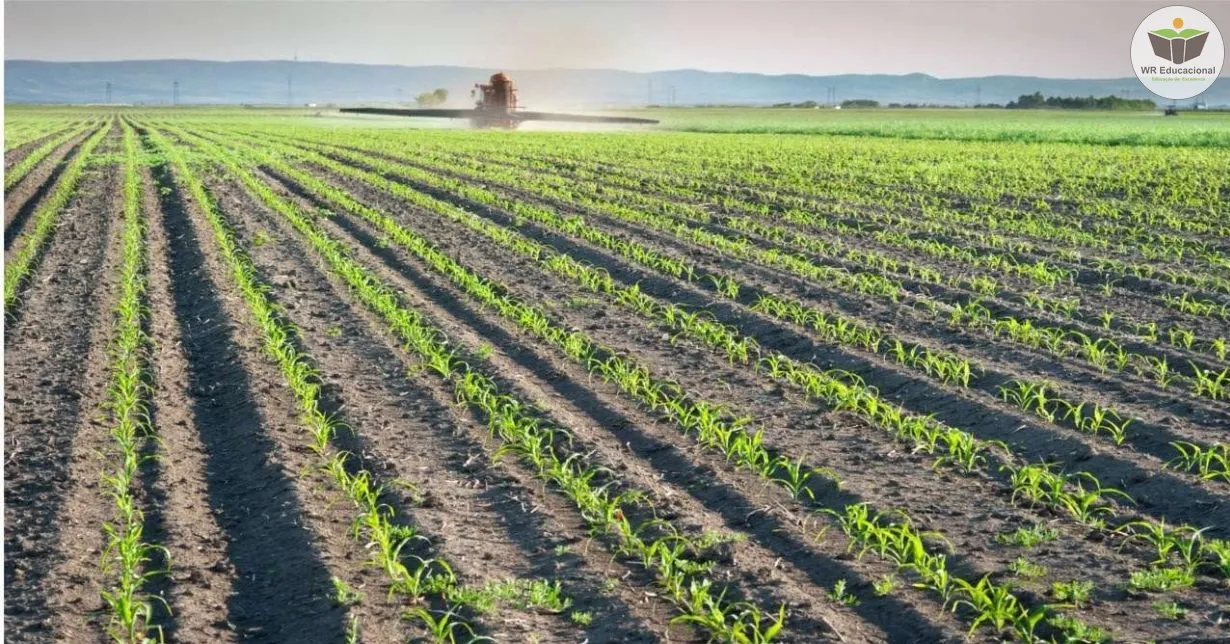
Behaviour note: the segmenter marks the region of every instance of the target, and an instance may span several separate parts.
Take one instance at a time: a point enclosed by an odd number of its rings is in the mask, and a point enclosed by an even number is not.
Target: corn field
[[[96,108],[11,110],[5,130],[5,630],[10,641],[219,642],[1111,642],[1230,640],[1230,150],[1206,142],[1226,135],[1209,120],[1199,144],[1154,145],[1121,137],[1076,140],[1056,126],[1022,138],[1023,127],[986,118],[957,138],[935,128],[771,134],[738,125],[706,131],[515,132],[432,129],[270,110]]]

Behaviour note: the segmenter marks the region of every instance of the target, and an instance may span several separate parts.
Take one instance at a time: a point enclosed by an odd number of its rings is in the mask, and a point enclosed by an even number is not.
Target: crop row
[[[1107,190],[1081,195],[1085,186],[1067,185],[1071,199],[1055,198],[1056,181],[1068,176],[1054,172],[1033,175],[1042,180],[1033,198],[1019,191],[1001,192],[994,187],[1004,179],[1021,180],[1032,170],[999,157],[981,167],[964,153],[949,157],[935,155],[943,145],[913,145],[914,150],[882,149],[872,158],[861,140],[855,149],[836,141],[825,141],[821,162],[806,159],[818,150],[807,144],[779,146],[772,152],[751,141],[743,151],[744,142],[720,141],[721,154],[698,154],[695,148],[637,149],[656,146],[653,141],[605,148],[598,162],[584,139],[564,137],[540,144],[538,156],[559,162],[626,172],[631,168],[660,181],[683,180],[738,191],[753,187],[763,194],[802,195],[847,204],[888,206],[893,209],[916,208],[916,213],[939,222],[971,216],[986,219],[977,229],[1008,227],[1012,220],[1022,220],[1017,230],[1027,231],[1040,225],[1041,239],[1064,238],[1077,239],[1096,249],[1129,242],[1182,247],[1206,253],[1208,235],[1217,235],[1218,180],[1215,175],[1194,172],[1199,166],[1210,170],[1218,164],[1211,154],[1188,154],[1182,172],[1194,174],[1194,183],[1180,189],[1203,191],[1202,201],[1182,204],[1150,202],[1139,193],[1133,194],[1132,181],[1143,178],[1153,186],[1161,187],[1154,169],[1134,158],[1136,168],[1149,174],[1132,176],[1117,159],[1106,165],[1105,170],[1113,168],[1115,185]],[[663,160],[673,169],[668,176],[645,159]],[[1038,151],[1020,147],[997,146],[999,152]],[[887,174],[908,173],[901,181],[884,180]],[[954,172],[949,182],[937,177],[937,172]],[[1070,163],[1081,154],[1067,154],[1061,160]],[[1077,177],[1089,169],[1082,166],[1074,173]],[[970,172],[985,173],[971,181]],[[1165,227],[1182,234],[1164,233]]]
[[[4,129],[5,145],[5,152],[10,151],[44,137],[53,135],[71,128],[86,126],[86,121],[69,122],[61,119],[47,119],[36,122],[20,121],[14,123],[6,122]]]
[[[1196,337],[1194,330],[1177,327],[1160,331],[1156,324],[1135,324],[1110,311],[1103,311],[1097,315],[1079,312],[1079,300],[1075,298],[1049,298],[1036,291],[1019,295],[1001,288],[996,278],[977,275],[950,279],[934,268],[873,251],[850,247],[841,238],[821,239],[761,221],[761,217],[712,214],[701,208],[680,203],[677,195],[668,192],[669,197],[650,198],[637,189],[641,182],[631,181],[623,188],[611,187],[611,182],[618,183],[609,172],[584,176],[584,180],[551,174],[549,167],[518,167],[510,163],[496,166],[510,175],[515,172],[519,183],[549,184],[561,199],[582,194],[597,203],[619,206],[630,204],[647,211],[706,226],[716,223],[732,231],[753,235],[767,243],[778,243],[823,256],[841,256],[845,266],[871,267],[890,279],[896,274],[913,279],[932,285],[946,283],[966,290],[978,296],[996,295],[1012,303],[1063,314],[1067,318],[1131,335],[1133,339],[1156,343],[1160,334],[1169,338],[1173,346],[1210,353],[1224,361],[1228,344],[1224,337],[1209,340]],[[842,236],[855,234],[902,249],[920,250],[931,255],[947,259],[957,258],[968,264],[987,266],[1049,286],[1073,280],[1075,270],[1055,265],[1050,258],[1020,260],[1013,254],[988,253],[930,238],[917,239],[899,230],[881,230],[868,237],[850,227],[837,223]],[[1170,295],[1163,293],[1157,303],[1196,316],[1226,317],[1228,306],[1186,294]],[[497,152],[484,156],[481,162],[455,154],[446,154],[433,159],[437,166],[451,168],[465,167],[483,178],[490,177],[491,157],[501,158]],[[830,227],[827,218],[806,212],[795,210],[778,215],[784,220],[811,226]],[[1108,293],[1113,290],[1112,278],[1101,289]]]
[[[144,513],[135,494],[137,473],[147,457],[144,453],[146,447],[156,441],[149,413],[149,350],[152,342],[143,329],[147,320],[145,276],[147,249],[141,202],[142,193],[139,152],[136,137],[130,125],[122,123],[124,172],[121,264],[119,270],[119,292],[114,312],[115,318],[114,335],[111,341],[111,372],[108,394],[111,422],[110,430],[115,450],[108,462],[109,471],[103,474],[103,483],[115,506],[114,518],[104,526],[106,543],[101,556],[101,569],[114,581],[100,594],[109,611],[108,632],[114,641],[138,644],[155,635],[161,640],[161,626],[155,623],[153,601],[144,588],[147,580],[166,571],[149,566],[164,548],[146,541]]]
[[[179,146],[154,129],[148,129],[148,140],[174,167],[179,179],[207,219],[218,249],[263,339],[263,351],[279,368],[299,407],[300,421],[311,437],[310,447],[318,457],[322,469],[357,510],[354,535],[367,541],[363,548],[372,554],[370,563],[384,574],[390,593],[402,595],[412,602],[422,600],[426,595],[441,596],[460,591],[452,567],[444,559],[413,557],[407,547],[426,538],[417,528],[398,516],[387,502],[385,485],[360,465],[357,455],[335,449],[331,444],[340,422],[322,411],[320,400],[321,379],[309,356],[301,350],[294,327],[279,314],[277,306],[269,297],[269,290],[218,207],[215,199],[191,169],[188,158]],[[451,615],[443,619],[452,626],[450,630],[473,627]]]
[[[219,160],[251,193],[290,223],[364,304],[383,317],[395,334],[432,370],[452,385],[458,400],[486,418],[492,434],[504,443],[498,453],[513,453],[532,466],[536,476],[554,485],[573,502],[593,529],[616,539],[616,552],[635,559],[653,572],[680,614],[674,620],[690,623],[725,641],[769,642],[777,636],[784,623],[784,607],[774,616],[765,615],[754,604],[725,600],[726,592],[706,576],[711,566],[697,558],[705,546],[701,538],[688,536],[660,518],[636,524],[633,518],[644,512],[655,514],[648,495],[620,481],[604,469],[586,463],[587,458],[578,452],[568,453],[569,434],[561,428],[546,426],[527,405],[500,391],[495,382],[458,357],[439,330],[429,325],[420,314],[401,305],[394,291],[348,255],[343,246],[320,229],[306,213],[278,195],[240,164],[231,152],[211,143],[200,143],[212,157]]]
[[[795,322],[821,330],[825,336],[873,351],[879,351],[944,382],[956,382],[968,387],[972,371],[985,372],[985,368],[960,358],[888,338],[889,344],[883,343],[883,336],[854,322],[815,313],[795,302],[761,294],[755,307],[779,318],[791,317]],[[1120,371],[1130,362],[1140,376],[1151,376],[1164,388],[1170,386],[1177,374],[1164,358],[1133,354],[1114,341],[1056,327],[1034,326],[1029,320],[1019,321],[1012,317],[994,318],[990,314],[970,320],[976,324],[984,323],[992,327],[995,335],[1002,334],[1034,348],[1045,348],[1055,355],[1079,355],[1103,371],[1112,368]],[[1079,429],[1095,434],[1105,431],[1117,445],[1124,441],[1126,428],[1131,421],[1110,409],[1091,403],[1070,402],[1052,396],[1052,403],[1067,405],[1063,418]],[[1191,363],[1194,392],[1215,399],[1225,398],[1230,390],[1230,370],[1216,371]],[[1015,381],[1000,388],[1006,399],[1027,410],[1040,410],[1039,416],[1051,422],[1056,422],[1056,415],[1030,398],[1051,385],[1029,385],[1032,391],[1017,395],[1005,390],[1026,384]],[[1200,474],[1207,478],[1226,478],[1224,459],[1208,459],[1217,454],[1220,447],[1187,445],[1175,449],[1194,449],[1206,458],[1197,459]],[[525,208],[509,199],[493,199],[491,192],[474,188],[460,188],[455,181],[448,189],[466,191],[467,196],[489,205],[498,200],[498,205],[524,216]],[[720,293],[733,297],[739,292],[739,284],[728,276],[711,277]],[[1193,336],[1171,330],[1172,343],[1192,347]],[[1212,345],[1219,359],[1225,359],[1226,342],[1221,338]],[[616,246],[600,236],[586,235],[588,239],[610,248]],[[961,311],[990,311],[975,303]],[[1175,462],[1180,465],[1193,462],[1185,457]],[[415,180],[424,180],[423,173],[414,173]],[[682,274],[696,278],[696,273],[684,270]]]
[[[488,160],[459,159],[451,154],[441,157],[421,153],[416,155],[417,163],[428,161],[456,173],[458,167],[466,167],[470,175],[482,179],[497,178],[507,185],[532,185],[536,193],[552,196],[564,203],[574,202],[604,213],[628,216],[641,214],[640,222],[664,231],[670,224],[664,216],[702,227],[716,219],[734,232],[754,234],[761,238],[820,256],[843,255],[845,266],[871,267],[900,288],[907,288],[898,277],[884,273],[898,273],[934,286],[948,280],[939,271],[875,252],[848,247],[839,240],[822,240],[750,218],[712,215],[699,208],[685,208],[669,199],[648,197],[634,191],[608,187],[608,180],[566,181],[526,169],[492,165]],[[1073,279],[1072,270],[1053,265],[1045,258],[1028,263],[1010,256],[986,255],[987,262],[1030,276],[1042,283],[1053,284]],[[959,286],[977,296],[996,295],[1010,302],[1043,309],[1039,294],[1018,295],[1000,290],[996,279],[977,275],[961,280]],[[1142,328],[1119,321],[1114,313],[1105,311],[1097,315],[1078,313],[1078,308],[1065,298],[1063,307],[1050,307],[1067,317],[1091,325],[1139,335]],[[1212,353],[1224,361],[1226,353],[1226,339],[1198,339],[1194,331],[1176,327],[1161,335],[1172,337],[1172,345]],[[879,231],[874,237],[881,241],[893,239],[910,248],[927,248],[938,254],[965,254],[982,257],[965,248],[928,239],[915,239],[897,231]],[[1169,305],[1199,314],[1220,315],[1222,306],[1184,293],[1161,300]],[[930,298],[938,299],[941,306],[962,301],[952,297],[937,297],[924,287],[917,305],[933,308]],[[787,216],[793,219],[820,220],[818,216],[797,212]],[[1160,331],[1153,324],[1151,335],[1145,339],[1157,340]],[[639,213],[629,213],[628,203],[635,206]],[[690,232],[676,223],[674,231]],[[656,219],[646,220],[644,214],[658,215]],[[881,291],[890,298],[889,288]]]
[[[506,245],[533,256],[549,268],[566,274],[592,289],[611,295],[614,300],[651,317],[661,317],[669,323],[673,332],[686,332],[727,353],[731,360],[747,361],[749,353],[757,354],[770,371],[778,376],[800,367],[784,356],[762,353],[753,340],[671,305],[663,305],[632,289],[623,289],[613,286],[609,275],[554,257],[549,262],[541,259],[546,250],[522,239],[511,241],[503,240]],[[1062,418],[1078,429],[1095,434],[1106,433],[1118,444],[1123,442],[1130,419],[1124,419],[1112,410],[1093,404],[1073,404],[1049,394],[1047,386],[1013,381],[1000,387],[1005,398],[1051,422],[1056,422],[1057,406],[1064,406]],[[1177,458],[1172,462],[1176,467],[1196,470],[1204,479],[1225,479],[1224,445],[1203,446],[1190,443],[1176,443]],[[902,344],[897,340],[892,351],[900,362],[918,365],[930,373],[968,383],[969,365],[957,367],[942,358],[919,352],[917,346],[907,354]],[[933,451],[940,436],[947,436],[946,443],[957,448],[955,462],[963,463],[967,469],[982,458],[971,437],[933,429],[922,434],[927,439],[918,446]],[[465,223],[500,241],[506,230],[471,216]],[[412,192],[386,180],[377,179],[383,188],[405,197]],[[787,305],[761,297],[756,306],[763,310]],[[479,193],[485,192],[480,188],[469,188],[469,195],[487,203]],[[355,175],[359,173],[333,163],[329,165],[334,170]],[[458,210],[445,208],[456,219]],[[313,161],[327,163],[327,159],[316,157]],[[370,174],[363,180],[374,181]]]
[[[670,392],[681,388],[672,383],[656,385],[647,371],[633,364],[621,366],[608,355],[594,355],[591,344],[575,342],[578,333],[550,327],[543,314],[522,303],[501,296],[502,288],[495,290],[492,283],[476,278],[458,278],[457,275],[472,275],[438,252],[433,253],[425,241],[402,229],[382,215],[358,204],[340,192],[302,173],[298,173],[265,155],[263,162],[274,164],[280,173],[289,173],[300,186],[318,194],[336,206],[372,221],[394,241],[424,257],[426,261],[450,266],[450,275],[464,288],[468,285],[487,304],[527,327],[538,336],[557,345],[574,359],[583,364],[587,363],[601,376],[615,379],[621,387],[652,409],[661,408],[678,423],[684,432],[695,431],[702,444],[725,451],[736,464],[760,471],[761,475],[784,486],[798,499],[813,494],[806,486],[807,478],[815,471],[785,457],[773,455],[762,447],[757,432],[749,441],[736,423],[722,427],[720,420],[714,420],[716,407],[710,404],[694,406],[695,412],[671,413],[684,406],[677,400],[671,400]],[[981,591],[991,595],[1003,592],[983,580],[979,593],[968,596],[979,603],[979,616],[991,621]],[[965,592],[972,593],[975,586],[969,584]],[[1017,617],[1026,623],[1026,611]],[[521,248],[529,248],[522,239]],[[975,627],[982,619],[976,618]]]
[[[1146,225],[1135,226],[1129,231],[1106,227],[1105,221],[1118,210],[1103,197],[1092,203],[1098,210],[1094,231],[1084,231],[1081,221],[1065,217],[1051,222],[1046,212],[1030,212],[1024,216],[1019,210],[994,204],[970,203],[968,191],[940,200],[913,201],[916,196],[908,185],[896,190],[876,188],[871,196],[863,194],[868,188],[867,176],[856,182],[823,179],[800,182],[795,191],[751,187],[766,173],[748,174],[743,165],[716,170],[709,160],[699,166],[695,159],[676,159],[669,164],[673,171],[668,176],[646,166],[643,160],[620,155],[625,151],[604,149],[601,163],[592,154],[561,157],[558,149],[531,158],[555,166],[596,170],[603,178],[625,176],[642,183],[670,185],[665,194],[692,191],[709,196],[707,200],[748,212],[766,213],[770,203],[775,211],[815,222],[832,222],[848,228],[915,232],[929,238],[957,237],[965,247],[972,240],[985,247],[1019,252],[1033,250],[1033,244],[1000,234],[1030,237],[1050,246],[1061,240],[1082,248],[1061,248],[1048,254],[1097,269],[1113,271],[1104,281],[1132,277],[1148,279],[1160,277],[1174,283],[1209,287],[1226,292],[1230,280],[1174,267],[1187,254],[1201,258],[1210,267],[1228,268],[1230,260],[1204,240],[1156,234],[1158,219],[1172,216],[1165,210],[1150,213]],[[1087,249],[1109,249],[1113,240],[1131,240],[1136,245],[1116,247],[1129,261],[1100,260]],[[1146,251],[1159,259],[1160,265],[1138,263],[1131,259]],[[506,152],[479,147],[478,156],[500,158]],[[657,159],[673,155],[670,150],[643,157]],[[1209,223],[1202,234],[1216,233]],[[852,161],[848,156],[840,160],[843,166]],[[1189,223],[1191,216],[1174,219]],[[729,157],[728,151],[712,157]],[[910,210],[908,215],[897,211],[902,208]],[[818,212],[828,213],[822,217],[811,214]]]
[[[751,432],[744,428],[745,421],[727,418],[721,406],[693,398],[677,383],[656,379],[647,368],[598,345],[578,331],[569,331],[551,322],[543,312],[506,294],[505,288],[478,276],[437,250],[423,239],[372,209],[363,206],[344,193],[269,156],[261,154],[260,159],[334,205],[370,221],[394,241],[450,277],[459,287],[538,337],[559,348],[565,355],[617,386],[645,406],[670,418],[685,435],[693,434],[703,446],[720,451],[737,466],[747,468],[786,489],[797,502],[815,498],[812,477],[826,472],[785,456],[774,454],[763,445],[760,431]],[[1040,617],[1047,614],[1046,608],[1025,609],[1010,593],[984,579],[974,585],[952,575],[947,568],[947,555],[933,555],[907,519],[904,523],[886,524],[876,521],[869,528],[847,532],[864,550],[873,549],[862,542],[880,533],[894,533],[910,540],[911,546],[895,553],[876,551],[904,569],[916,571],[925,586],[941,595],[944,607],[968,606],[973,612],[971,631],[985,622],[1000,629],[1012,626],[1021,635],[1031,637]],[[858,504],[831,511],[840,517],[868,511],[866,504]],[[991,595],[1000,599],[987,601]]]
[[[503,169],[492,169],[484,164],[486,171],[459,175],[476,181],[487,182],[494,178],[506,185],[524,185],[538,194],[556,198],[565,203],[575,202],[600,213],[665,232],[740,258],[787,270],[808,279],[831,282],[841,288],[895,301],[903,294],[901,282],[877,275],[856,273],[815,264],[803,257],[757,247],[744,239],[733,239],[650,212],[626,207],[605,195],[608,189],[571,183],[563,188],[544,184],[540,175]],[[1227,348],[1226,339],[1200,340],[1192,330],[1175,327],[1167,334],[1173,346],[1189,351],[1200,350],[1224,359]],[[907,296],[913,306],[932,316],[969,304],[968,300],[956,299],[949,302],[921,294]],[[1188,375],[1192,377],[1191,391],[1213,397],[1224,395],[1225,387],[1205,387],[1200,374],[1208,371],[1207,365],[1200,365],[1203,371],[1193,368]],[[1152,373],[1151,360],[1160,356],[1142,353],[1133,363],[1135,372],[1143,378]],[[367,148],[402,158],[405,154],[384,141],[366,141]],[[1021,318],[1031,326],[1045,327],[1052,336],[1061,331],[1064,339],[1070,340],[1079,336],[1068,337],[1069,325],[1049,326],[1028,318]],[[1144,342],[1156,342],[1160,332],[1156,325],[1145,325]],[[430,153],[416,152],[410,163],[420,164],[433,158]],[[1081,331],[1090,341],[1076,343],[1076,348],[1098,343],[1104,339]],[[458,174],[457,163],[449,164],[437,159],[434,165],[449,168],[448,173]],[[357,145],[356,139],[334,139],[344,149]],[[1109,330],[1114,317],[1103,314],[1098,321]],[[1002,314],[996,321],[1020,321],[1009,314]],[[1133,340],[1115,341],[1108,338],[1104,340],[1118,346]],[[1110,363],[1091,363],[1099,369],[1105,369]],[[1023,303],[1032,305],[1037,300],[1023,297]],[[1125,356],[1136,355],[1132,352],[1119,351]],[[1133,331],[1140,334],[1142,327],[1136,326]],[[1040,348],[1035,341],[1030,348]],[[1214,369],[1210,375],[1220,374]]]
[[[86,130],[88,126],[83,125],[72,129],[49,140],[30,152],[5,173],[4,188],[6,192],[14,186],[57,148]]]
[[[1170,366],[1164,355],[1128,350],[1128,344],[1059,325],[1051,325],[1034,319],[993,312],[977,299],[939,299],[920,293],[906,295],[911,305],[931,315],[949,314],[949,321],[983,328],[982,322],[1006,329],[1006,338],[1034,349],[1044,349],[1058,357],[1074,356],[1102,371],[1112,369],[1120,371],[1130,364],[1141,377],[1154,374],[1154,365],[1169,369],[1166,385],[1172,384],[1175,374],[1184,373],[1192,393],[1218,400],[1230,394],[1230,372],[1192,363],[1189,369]],[[562,189],[545,186],[529,175],[511,176],[494,171],[494,176],[504,182],[521,181],[536,193],[572,200],[603,214],[649,227],[748,261],[785,270],[805,278],[895,302],[903,293],[900,282],[878,275],[861,272],[852,273],[810,261],[804,257],[757,247],[743,238],[734,239],[664,217],[579,193],[582,189]],[[1186,350],[1205,349],[1224,360],[1228,348],[1224,337],[1198,345],[1194,331],[1175,328],[1170,333],[1172,343]],[[991,316],[974,318],[951,315],[954,310],[964,310],[971,306],[990,312]],[[490,179],[491,174],[475,174],[474,181]]]
[[[791,300],[786,300],[767,294],[758,294],[753,309],[818,332],[828,340],[882,354],[944,382],[968,386],[973,372],[985,372],[984,367],[953,355],[902,342],[841,316],[824,314]],[[405,166],[393,167],[383,163],[383,169],[443,188],[478,202],[504,208],[515,215],[545,224],[560,231],[579,235],[587,240],[675,277],[686,278],[701,283],[712,282],[716,293],[735,300],[746,287],[728,275],[705,275],[686,265],[665,262],[651,251],[628,244],[585,225],[577,218],[565,219],[546,210],[518,201],[499,197],[490,191],[471,184],[432,176]],[[1105,431],[1119,444],[1129,421],[1110,409],[1091,403],[1069,403],[1079,408],[1071,423],[1076,428],[1095,434]],[[335,171],[371,182],[373,176],[319,155],[312,155],[313,162],[326,165]],[[721,339],[725,347],[733,347],[746,355],[747,340]],[[405,196],[408,191],[399,189],[391,182],[383,179],[380,186]],[[371,157],[349,155],[348,159],[367,164],[380,163]],[[1026,404],[1017,404],[1027,411],[1032,408]],[[1052,423],[1056,418],[1039,414]],[[999,390],[992,390],[992,395],[999,395]],[[721,333],[709,336],[721,338]],[[1205,450],[1211,446],[1197,446]]]
[[[25,236],[25,242],[13,257],[6,257],[4,272],[4,307],[6,315],[11,316],[21,288],[25,280],[40,258],[45,244],[49,239],[64,208],[75,194],[83,172],[94,150],[111,131],[112,125],[109,121],[106,126],[100,128],[84,142],[78,154],[73,158],[57,183],[51,196],[39,204],[33,215],[33,227]]]
[[[648,195],[644,179],[588,169],[562,173],[552,164],[514,154],[502,156],[483,155],[483,163],[499,162],[502,166],[534,172],[556,186],[601,183],[604,196],[661,213],[677,215],[701,223],[718,225],[826,255],[840,255],[850,261],[910,276],[934,284],[947,283],[957,286],[968,280],[968,287],[983,290],[972,278],[946,275],[932,268],[877,252],[851,247],[840,238],[822,239],[762,221],[771,217],[821,230],[834,229],[844,234],[858,232],[840,222],[832,224],[828,219],[799,211],[773,213],[767,205],[742,202],[726,198],[721,201],[723,212],[716,214],[708,212],[699,205],[705,202],[703,193],[677,187],[657,193],[669,199]],[[917,250],[946,259],[958,259],[970,265],[981,266],[1028,279],[1047,287],[1070,281],[1074,275],[1071,270],[1039,263],[1022,262],[1012,255],[979,254],[967,248],[944,244],[931,239],[917,240],[904,234],[900,237],[882,238],[878,232],[874,238],[892,247]],[[474,169],[480,169],[471,157],[458,153],[446,157]],[[732,205],[747,213],[755,213],[758,217],[731,211]]]
[[[1045,480],[1053,489],[1046,493],[1036,487],[1043,480],[1032,476],[1015,477],[1015,472],[1029,473],[1042,471],[1042,466],[1021,466],[1009,469],[1016,493],[1033,486],[1033,492],[1022,497],[1030,503],[1045,503],[1053,508],[1067,512],[1086,524],[1097,526],[1102,524],[1102,518],[1112,513],[1110,507],[1100,504],[1102,500],[1117,492],[1101,487],[1089,473],[1053,474]],[[942,431],[932,430],[913,433],[915,442],[920,440],[933,451],[939,436],[947,436],[946,443],[957,448],[956,454],[976,463],[983,457],[977,447],[979,442],[967,434],[948,429]],[[1068,416],[1078,428],[1093,431],[1105,431],[1113,436],[1127,423],[1105,408],[1077,406],[1076,413]],[[728,351],[733,360],[746,353],[748,348],[747,339],[729,338],[729,332],[711,324],[691,322],[696,328],[695,337],[702,339],[722,338],[724,333],[728,339],[717,340],[716,344]],[[1188,457],[1185,464],[1176,457],[1176,466],[1198,468],[1202,476],[1212,473],[1208,478],[1216,478],[1216,461],[1210,465],[1209,455],[1219,454],[1220,446],[1200,446],[1188,445],[1186,449],[1201,457],[1195,458]],[[369,172],[364,178],[361,172],[316,156],[314,161],[324,163],[333,170],[361,178],[370,183],[373,179]],[[1223,556],[1225,542],[1209,541],[1208,548],[1209,563],[1215,569],[1219,569],[1219,557]],[[379,187],[412,199],[412,190],[398,189],[394,183],[376,177]],[[615,301],[636,307],[635,302],[643,300],[643,296],[617,296]],[[531,246],[522,239],[514,243],[523,252]],[[604,284],[600,277],[587,280],[591,284]],[[676,313],[666,313],[683,321],[687,318]],[[424,199],[420,196],[414,202],[423,205]],[[641,302],[641,312],[645,311],[647,306]],[[1092,488],[1087,487],[1086,482],[1095,482]],[[919,428],[917,424],[909,424],[910,428]],[[872,407],[881,408],[882,402]],[[786,364],[775,361],[769,364]]]

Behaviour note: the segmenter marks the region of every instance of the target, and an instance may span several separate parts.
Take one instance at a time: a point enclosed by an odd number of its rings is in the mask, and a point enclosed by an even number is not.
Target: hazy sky
[[[716,1],[556,1],[414,2],[245,0],[222,2],[190,1],[28,0],[5,2],[5,58],[52,60],[97,60],[179,58],[224,60],[287,59],[298,53],[300,60],[417,65],[444,64],[510,68],[599,67],[646,71],[685,68],[773,73],[927,73],[942,77],[1018,74],[1057,77],[1131,77],[1130,39],[1141,19],[1168,2],[984,0],[980,2],[933,0],[922,2],[840,1],[781,2],[758,0]],[[1202,11],[1230,35],[1230,1],[1187,3]]]

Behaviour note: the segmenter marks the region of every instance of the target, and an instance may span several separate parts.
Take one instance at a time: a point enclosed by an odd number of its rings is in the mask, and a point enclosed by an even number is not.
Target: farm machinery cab
[[[518,110],[517,101],[517,91],[512,80],[502,71],[491,76],[488,83],[477,83],[471,94],[476,100],[474,109],[406,109],[367,107],[341,108],[340,112],[414,117],[469,119],[473,127],[515,129],[524,121],[543,121],[587,123],[638,124],[657,124],[657,120],[644,118],[564,114]]]

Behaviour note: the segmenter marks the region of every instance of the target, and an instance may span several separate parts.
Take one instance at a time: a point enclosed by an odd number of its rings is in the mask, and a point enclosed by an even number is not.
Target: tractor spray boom
[[[494,127],[511,129],[526,121],[547,121],[585,123],[656,124],[658,120],[641,118],[562,114],[519,110],[517,104],[517,91],[511,79],[502,71],[490,77],[489,82],[476,84],[471,94],[476,100],[475,109],[405,109],[366,107],[342,108],[340,112],[415,117],[469,119],[475,127],[484,128]]]

